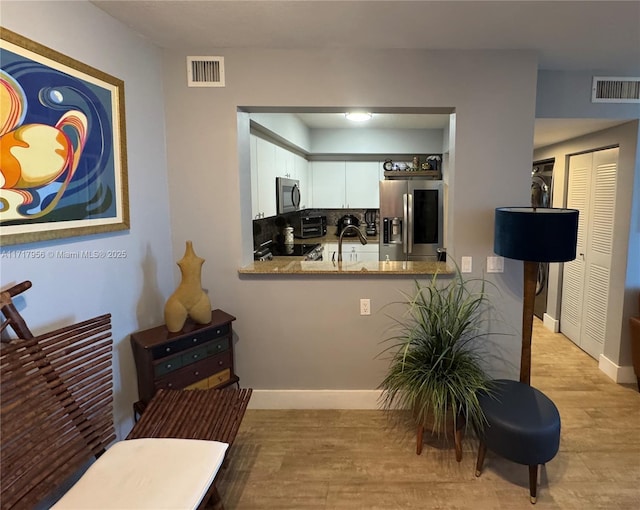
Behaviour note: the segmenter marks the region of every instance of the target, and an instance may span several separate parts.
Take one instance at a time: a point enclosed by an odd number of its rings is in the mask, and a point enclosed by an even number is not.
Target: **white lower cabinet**
[[[371,242],[366,245],[357,245],[356,250],[357,261],[362,262],[366,262],[379,261],[379,246],[377,241],[375,242]]]
[[[332,257],[335,253],[335,260],[337,260],[337,250],[338,244],[336,243],[324,243],[323,246],[323,261],[332,261]]]
[[[377,242],[372,242],[362,246],[360,243],[343,242],[342,249],[342,258],[343,262],[362,262],[379,261],[379,246]],[[338,260],[338,243],[331,243],[325,243],[323,247],[323,260],[326,261]]]

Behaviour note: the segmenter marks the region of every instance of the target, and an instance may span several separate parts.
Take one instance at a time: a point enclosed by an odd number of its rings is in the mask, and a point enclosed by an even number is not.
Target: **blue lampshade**
[[[512,259],[536,262],[563,262],[575,259],[576,253],[578,218],[579,211],[572,209],[546,208],[516,207],[504,207],[495,209],[495,224],[494,253]]]

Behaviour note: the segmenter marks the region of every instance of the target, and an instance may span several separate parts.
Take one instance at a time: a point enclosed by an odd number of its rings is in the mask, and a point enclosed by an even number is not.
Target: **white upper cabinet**
[[[254,220],[277,215],[276,190],[276,177],[283,177],[300,180],[301,199],[300,209],[311,207],[311,189],[312,185],[309,172],[309,164],[306,159],[283,148],[252,134],[250,138],[252,216]]]
[[[257,192],[257,210],[253,211],[253,218],[262,218],[276,215],[276,189],[275,180],[277,175],[276,156],[276,146],[256,136],[256,166],[255,171],[257,174],[257,189],[252,191],[252,193]],[[255,202],[252,197],[252,204]]]
[[[275,154],[276,173],[276,177],[294,178],[294,154],[287,150],[279,146],[274,146]]]
[[[313,184],[313,208],[379,208],[379,187],[381,163],[376,161],[370,162],[340,161],[315,161],[310,164]]]
[[[300,209],[304,209],[312,207],[312,184],[309,171],[309,162],[304,158],[296,154],[293,154],[294,168],[294,178],[299,180],[300,184],[300,192],[301,196],[300,201]]]
[[[375,161],[365,162],[352,162],[348,161],[345,168],[346,190],[346,196],[345,198],[346,208],[379,208],[379,192],[380,170],[381,166],[380,162]]]
[[[346,208],[345,195],[345,161],[311,161],[312,193],[312,202],[314,208]]]
[[[257,137],[251,133],[250,138],[250,157],[251,179],[251,194],[252,214],[252,218],[256,219],[260,217],[259,201],[258,194],[258,181],[257,158]]]
[[[310,188],[311,188],[309,176],[308,164],[307,160],[302,157],[279,146],[275,146],[276,169],[277,169],[276,177],[283,177],[298,180],[300,185],[300,209],[311,207],[310,194]]]

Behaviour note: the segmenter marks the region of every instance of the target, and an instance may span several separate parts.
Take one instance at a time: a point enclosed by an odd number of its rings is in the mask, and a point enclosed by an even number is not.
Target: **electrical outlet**
[[[504,272],[504,258],[500,256],[487,256],[487,273],[500,273]]]
[[[370,299],[360,299],[360,315],[370,315],[371,311],[370,306]]]
[[[472,271],[472,257],[468,256],[463,256],[461,259],[461,272],[464,273],[471,273]]]

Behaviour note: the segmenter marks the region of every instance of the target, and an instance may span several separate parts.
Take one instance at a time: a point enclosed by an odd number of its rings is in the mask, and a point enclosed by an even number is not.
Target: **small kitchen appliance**
[[[300,218],[296,219],[293,225],[295,237],[304,239],[306,238],[321,237],[326,235],[326,216],[301,216]]]
[[[337,231],[336,235],[340,235],[347,226],[352,225],[358,227],[360,222],[356,216],[352,215],[343,215],[338,221],[337,227]],[[354,230],[351,229],[343,235],[346,237],[354,237],[358,234]]]
[[[366,228],[365,232],[367,236],[377,236],[376,219],[376,210],[370,209],[365,212],[365,216]]]

